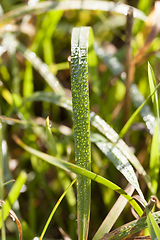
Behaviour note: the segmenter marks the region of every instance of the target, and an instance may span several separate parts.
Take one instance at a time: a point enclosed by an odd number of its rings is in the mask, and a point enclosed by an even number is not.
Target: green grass
[[[152,199],[160,198],[159,180],[159,87],[157,79],[159,75],[159,37],[154,36],[149,46],[146,41],[148,31],[145,22],[147,15],[151,12],[152,1],[141,0],[134,3],[135,20],[133,24],[133,33],[131,47],[133,61],[130,64],[130,68],[135,71],[132,75],[133,82],[130,87],[130,95],[128,99],[130,107],[127,113],[124,99],[126,88],[126,50],[125,46],[126,16],[129,5],[117,4],[111,1],[44,1],[28,6],[17,1],[8,0],[1,3],[3,11],[0,21],[0,124],[0,188],[0,227],[2,228],[0,240],[21,239],[21,233],[23,229],[23,239],[61,239],[66,236],[71,239],[88,240],[124,239],[147,228],[152,239],[160,239],[159,227],[160,219],[159,202],[151,204]],[[139,219],[134,219],[133,210],[140,216],[147,215]],[[6,216],[15,217],[16,224]],[[151,213],[151,205],[157,205],[152,209],[156,213]],[[139,202],[131,195],[138,195]],[[129,116],[127,123],[124,116]],[[133,211],[129,208],[129,203],[132,207]]]

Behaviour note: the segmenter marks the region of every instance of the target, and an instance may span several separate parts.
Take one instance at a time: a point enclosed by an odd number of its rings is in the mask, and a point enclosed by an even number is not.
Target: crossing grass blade
[[[13,137],[16,143],[29,153],[34,155],[47,162],[53,165],[66,171],[68,171],[77,174],[82,175],[107,187],[108,187],[122,195],[126,198],[133,207],[140,217],[143,213],[143,211],[142,210],[133,198],[128,195],[125,191],[115,184],[107,179],[90,171],[71,163],[65,161],[60,159],[58,159],[47,154],[34,149],[30,147],[21,141],[18,137],[14,135]]]
[[[104,235],[100,240],[119,240],[123,239],[123,240],[128,238],[133,234],[142,230],[148,227],[148,224],[147,217],[143,217],[139,219],[128,223],[116,229],[111,232]],[[160,222],[160,211],[153,213],[154,220],[159,224]],[[156,228],[155,226],[155,231],[159,231]],[[158,239],[159,240],[159,238],[152,238],[156,240]]]

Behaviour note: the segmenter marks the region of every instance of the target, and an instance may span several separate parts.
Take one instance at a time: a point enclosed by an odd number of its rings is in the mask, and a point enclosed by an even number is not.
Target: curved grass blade
[[[13,179],[8,181],[4,183],[3,182],[3,186],[5,186],[11,183],[15,182],[15,180]]]
[[[73,172],[73,173],[82,175],[105,186],[108,187],[122,195],[126,198],[136,211],[140,217],[143,213],[143,211],[142,210],[133,198],[128,195],[125,191],[115,184],[111,182],[105,178],[90,171],[80,167],[74,164],[61,160],[44,153],[34,149],[28,146],[21,141],[18,137],[14,135],[14,137],[13,137],[16,143],[29,153],[34,155],[49,163],[66,171]]]
[[[78,179],[76,178],[75,178],[64,192],[59,199],[53,209],[47,221],[40,237],[39,240],[42,240],[49,225],[55,212],[63,199],[67,193],[68,191],[76,181]]]
[[[91,170],[91,157],[90,134],[90,127],[89,104],[89,97],[88,74],[88,57],[89,37],[92,33],[90,27],[83,27],[79,28],[74,28],[72,32],[71,45],[71,81],[72,99],[73,113],[74,131],[75,149],[75,153],[76,165],[85,168],[83,169]],[[89,226],[90,208],[91,180],[81,175],[77,175],[77,205],[78,227],[78,240],[87,240]]]
[[[140,231],[148,227],[147,221],[147,217],[143,217],[139,219],[128,223],[114,230],[110,233],[105,234],[100,240],[119,240],[123,239],[124,240],[128,237],[135,233]],[[157,224],[160,223],[160,211],[153,213],[153,217]],[[159,239],[158,237],[157,239]]]
[[[48,84],[53,90],[55,92],[60,95],[65,95],[64,89],[63,88],[56,77],[50,72],[48,65],[43,62],[42,61],[36,54],[27,48],[19,42],[16,39],[17,43],[17,48],[21,53],[22,51],[23,55],[32,65],[39,73],[45,80]]]
[[[119,137],[117,133],[102,119],[99,116],[92,112],[90,115],[91,117],[91,121],[92,125],[96,127],[101,133],[105,135],[107,139],[111,141],[112,143],[116,145],[116,146],[123,154],[132,164],[140,174],[142,174],[149,188],[154,192],[154,191],[151,186],[151,183],[149,177],[140,163],[136,157],[122,139],[119,139]],[[144,196],[143,198],[143,199],[145,203]],[[143,195],[142,193],[141,195]]]
[[[75,9],[86,10],[97,10],[114,12],[126,15],[130,6],[122,3],[117,4],[113,2],[97,1],[99,2],[93,1],[80,1],[76,0],[78,1],[74,1],[54,2],[50,1],[37,3],[36,5],[32,6],[24,5],[7,13],[6,13],[1,17],[0,22],[0,27],[4,26],[6,24],[12,20],[17,20],[21,19],[24,15],[29,14],[40,14],[46,12],[50,10],[71,10]],[[141,19],[143,21],[145,21],[146,17],[146,15],[141,11],[133,7],[134,11],[134,17]]]
[[[137,177],[131,165],[127,159],[118,148],[111,143],[110,142],[106,143],[98,142],[96,144],[103,153],[110,159],[117,169],[118,170],[120,171],[130,184],[132,184],[144,201],[145,203],[145,200],[143,194],[141,190],[138,182]]]

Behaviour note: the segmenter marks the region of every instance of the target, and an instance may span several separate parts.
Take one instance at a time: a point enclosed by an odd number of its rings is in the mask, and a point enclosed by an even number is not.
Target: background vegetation
[[[129,89],[124,83],[129,70],[134,68],[128,67],[126,40],[127,19],[126,14],[122,14],[122,10],[102,11],[93,9],[89,10],[82,9],[76,10],[71,10],[72,3],[77,1],[69,1],[66,11],[62,2],[58,10],[49,10],[49,5],[36,9],[38,2],[50,3],[50,1],[32,1],[2,0],[0,4],[0,56],[0,113],[3,126],[3,139],[2,144],[3,160],[3,177],[1,181],[6,182],[12,179],[17,179],[23,169],[27,174],[27,179],[18,199],[14,204],[12,208],[20,220],[23,228],[23,240],[33,239],[40,235],[48,218],[50,213],[58,200],[74,178],[73,173],[66,172],[53,166],[37,157],[25,151],[15,143],[13,136],[17,136],[25,142],[28,146],[69,162],[75,163],[73,124],[72,115],[65,99],[71,99],[71,68],[68,58],[71,54],[71,32],[74,27],[91,26],[93,30],[95,41],[95,47],[98,58],[95,73],[90,67],[89,87],[90,110],[95,112],[103,119],[119,134],[127,120],[150,93],[148,78],[148,60],[153,68],[158,83],[160,74],[159,61],[160,56],[159,52],[160,40],[158,36],[159,28],[155,28],[154,16],[158,17],[159,5],[155,5],[155,9],[153,9],[155,1],[140,0],[135,1],[127,0],[122,2],[142,11],[134,18],[131,42],[131,56],[138,56],[135,60],[135,74],[131,73],[132,80],[140,92],[136,93],[134,88],[131,94],[131,99],[126,93]],[[156,157],[151,157],[156,150],[152,150],[152,138],[154,131],[155,113],[153,104],[151,100],[147,102],[148,108],[137,115],[135,120],[123,138],[127,144],[132,150],[145,170],[151,177],[152,186],[159,199],[160,195],[158,182],[159,164]],[[74,184],[59,206],[49,226],[44,239],[62,239],[59,228],[63,229],[72,239],[77,239],[76,187]],[[112,190],[92,181],[91,194],[91,216],[89,232],[89,240],[93,237],[102,222],[116,201],[119,195]],[[108,157],[96,145],[98,129],[92,125],[90,131],[95,133],[91,136],[91,149],[92,171],[104,177],[124,189],[128,182],[124,177],[115,167]],[[128,204],[112,228],[114,229],[134,219]],[[7,239],[17,239],[18,235],[17,228],[14,222],[8,218],[6,222],[6,233]],[[139,177],[140,186],[147,202],[152,194],[142,176]],[[13,184],[9,183],[4,188],[1,198],[6,198]],[[49,115],[52,138],[46,129],[46,119]],[[151,30],[156,30],[150,35],[150,39],[146,42],[147,37]],[[56,98],[56,94],[64,96],[64,100]],[[26,6],[25,11],[20,8]],[[151,162],[153,158],[157,160]]]

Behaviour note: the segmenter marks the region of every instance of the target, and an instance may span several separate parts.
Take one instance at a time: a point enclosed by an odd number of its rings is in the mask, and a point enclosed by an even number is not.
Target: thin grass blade
[[[148,75],[150,90],[151,93],[154,92],[154,91],[156,87],[156,82],[154,73],[152,68],[149,62],[148,63]],[[159,118],[159,114],[158,101],[158,95],[157,90],[152,97],[152,100],[154,107],[155,114],[157,118]]]
[[[46,122],[46,131],[48,139],[49,144],[51,145],[52,155],[56,155],[57,154],[56,143],[54,136],[53,136],[50,128],[49,117],[47,117]]]
[[[40,237],[39,240],[42,240],[44,236],[51,221],[53,217],[53,216],[61,202],[67,193],[68,191],[76,181],[78,179],[76,178],[75,178],[64,192],[59,199],[53,209],[47,221]]]
[[[123,138],[126,133],[129,129],[130,127],[133,123],[136,117],[140,112],[144,106],[148,101],[154,94],[160,86],[160,84],[158,84],[154,90],[146,99],[136,110],[132,115],[124,126],[119,134],[119,137],[122,138]]]
[[[154,110],[156,117],[156,124],[154,133],[151,146],[150,161],[150,173],[152,185],[156,193],[157,191],[158,186],[159,170],[159,110],[158,95],[157,90],[152,97],[153,107],[154,105]],[[152,68],[150,64],[148,62],[148,77],[149,79],[150,93],[151,91],[152,93],[156,86],[156,82],[154,73]]]

